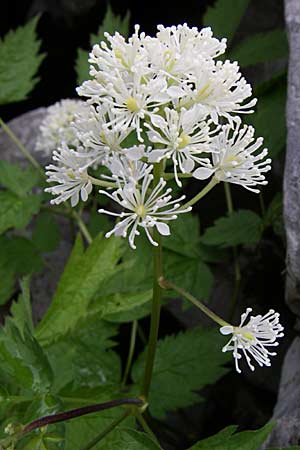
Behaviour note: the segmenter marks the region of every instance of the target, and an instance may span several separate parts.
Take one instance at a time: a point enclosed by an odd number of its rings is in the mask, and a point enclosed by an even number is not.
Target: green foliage
[[[203,25],[211,27],[215,35],[220,38],[225,37],[230,41],[231,41],[250,2],[250,0],[217,0],[213,6],[209,6],[203,18]]]
[[[149,402],[150,411],[155,417],[163,418],[166,412],[192,405],[198,402],[202,399],[195,391],[215,382],[228,371],[222,365],[228,360],[228,356],[221,351],[223,339],[219,333],[214,330],[208,329],[197,328],[182,332],[175,336],[169,336],[159,342],[156,355]],[[138,359],[134,365],[132,375],[133,379],[137,384],[141,381],[144,369],[146,349]]]
[[[23,100],[27,98],[28,94],[32,91],[38,80],[36,73],[45,55],[39,54],[40,42],[37,38],[36,29],[38,17],[35,17],[24,26],[8,33],[0,43],[0,105],[6,104]]]
[[[286,120],[285,115],[286,93],[286,81],[285,77],[277,80],[272,80],[268,83],[264,85],[262,94],[260,95],[256,113],[251,118],[247,118],[245,122],[252,124],[256,130],[256,136],[264,136],[264,144],[269,150],[269,154],[271,158],[276,158],[285,147],[286,139]],[[257,95],[262,90],[259,86],[257,90]]]
[[[113,34],[117,31],[126,38],[129,33],[129,22],[130,16],[128,11],[123,19],[119,16],[115,15],[112,10],[110,5],[108,4],[107,10],[102,23],[99,28],[96,34],[90,34],[90,44],[91,46],[104,40],[105,40],[104,32],[107,32]],[[79,48],[75,65],[77,76],[77,83],[81,85],[84,81],[89,79],[89,61],[88,63],[89,52],[85,50]]]
[[[267,32],[256,34],[245,39],[232,49],[228,56],[229,59],[238,61],[238,62],[241,67],[245,67],[256,64],[281,58],[287,58],[288,54],[288,44],[285,30],[281,29],[278,29]]]
[[[117,333],[116,327],[102,320],[99,315],[94,315],[80,322],[76,328],[58,339],[46,347],[46,351],[55,375],[55,379],[53,387],[53,392],[58,392],[68,384],[72,385],[72,390],[84,387],[85,389],[102,388],[115,385],[119,383],[121,378],[121,370],[120,359],[116,353],[110,349],[114,346],[114,342],[110,339]]]
[[[42,259],[38,251],[31,241],[21,236],[14,236],[10,238],[6,236],[0,236],[0,246],[1,250],[0,255],[0,277],[1,281],[0,288],[0,304],[6,303],[12,294],[14,290],[17,278],[23,275],[34,273],[39,271],[43,265]]]
[[[4,160],[0,162],[0,184],[19,197],[26,197],[27,192],[28,193],[39,183],[41,176],[38,171],[34,168],[30,167],[24,170],[16,164],[12,164]]]
[[[32,235],[32,241],[39,251],[44,252],[50,252],[56,249],[59,244],[60,240],[60,230],[58,225],[53,215],[49,212],[42,212],[38,217],[35,223],[35,226]]]
[[[39,211],[41,200],[41,195],[29,195],[25,197],[18,197],[13,193],[9,191],[0,191],[0,234],[7,230],[11,228],[22,229],[26,227],[29,223],[33,215]]]
[[[29,282],[30,280],[28,276],[21,281],[21,293],[18,298],[17,302],[13,302],[11,309],[11,314],[13,318],[14,323],[23,336],[27,327],[32,335],[34,330],[32,315],[30,297]]]
[[[46,393],[51,386],[53,374],[47,358],[43,350],[31,333],[29,327],[25,327],[22,333],[17,327],[12,319],[7,319],[5,326],[2,330],[0,337],[0,355],[1,371],[8,381],[9,384],[13,382],[13,386],[17,386],[23,391],[39,393]]]
[[[255,244],[260,240],[262,229],[262,220],[257,214],[250,210],[238,210],[227,216],[217,219],[212,227],[207,228],[202,238],[202,242],[206,244],[227,247],[243,244],[252,245],[250,244]]]
[[[236,427],[232,426],[228,427],[221,431],[216,435],[203,440],[193,446],[188,450],[257,450],[264,442],[268,436],[274,426],[274,423],[270,422],[260,429],[255,431],[246,431],[234,434]]]
[[[82,239],[77,239],[72,252],[60,281],[52,302],[46,314],[37,328],[37,335],[39,339],[43,341],[52,340],[74,328],[76,324],[86,316],[89,304],[93,299],[97,293],[102,283],[113,274],[117,263],[121,255],[121,240],[117,238],[105,239],[99,234],[84,253]]]
[[[268,207],[263,219],[265,227],[271,226],[276,234],[282,237],[284,236],[283,210],[283,194],[279,191],[274,197]]]

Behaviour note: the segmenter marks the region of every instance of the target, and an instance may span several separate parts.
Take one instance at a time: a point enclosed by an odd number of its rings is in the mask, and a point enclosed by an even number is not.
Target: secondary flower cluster
[[[48,182],[55,184],[46,189],[56,197],[51,201],[56,204],[70,199],[73,207],[81,199],[86,202],[94,184],[107,188],[99,192],[119,204],[113,212],[101,209],[100,212],[115,216],[121,219],[107,236],[114,234],[129,238],[129,244],[135,249],[135,238],[144,229],[150,242],[155,245],[152,233],[154,226],[162,236],[171,233],[166,222],[176,219],[177,214],[189,211],[190,207],[180,206],[183,196],[176,200],[172,197],[166,181],[173,177],[180,188],[182,177],[193,177],[200,180],[211,179],[238,184],[254,192],[258,192],[257,186],[266,184],[264,173],[270,169],[270,159],[266,159],[267,150],[262,148],[262,138],[255,139],[253,127],[241,124],[240,114],[252,112],[257,99],[251,99],[252,88],[241,75],[237,62],[216,60],[226,50],[226,39],[219,40],[214,37],[210,28],[198,29],[185,24],[171,27],[158,26],[156,37],[145,36],[136,25],[133,35],[126,41],[118,32],[113,35],[105,34],[106,40],[94,46],[90,54],[90,79],[77,88],[78,93],[85,101],[64,101],[50,108],[41,129],[42,135],[38,142],[38,148],[53,152],[54,163],[47,167]],[[91,176],[97,168],[105,166],[107,175],[96,178]],[[153,177],[153,167],[159,165],[160,170]]]

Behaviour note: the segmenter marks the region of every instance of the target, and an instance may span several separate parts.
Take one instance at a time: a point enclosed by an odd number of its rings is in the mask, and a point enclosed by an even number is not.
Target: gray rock
[[[286,301],[290,308],[299,316],[300,314],[300,205],[300,57],[300,4],[299,0],[285,0],[285,14],[290,50],[288,81],[287,120],[288,129],[287,140],[287,148],[284,179],[284,215],[287,243],[287,266],[286,289]]]
[[[299,445],[300,441],[300,364],[300,338],[296,337],[286,355],[282,371],[282,373],[279,394],[277,404],[275,408],[273,417],[277,422],[274,430],[268,440],[265,444],[264,448],[273,447],[287,447],[291,445]]]

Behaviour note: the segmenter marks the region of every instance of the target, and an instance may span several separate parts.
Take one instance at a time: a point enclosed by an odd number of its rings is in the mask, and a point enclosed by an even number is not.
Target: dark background
[[[102,0],[0,0],[0,36],[3,37],[8,31],[26,23],[33,16],[37,14],[41,15],[37,30],[42,43],[42,50],[46,55],[39,72],[41,79],[30,96],[29,100],[1,108],[1,114],[4,119],[8,120],[26,111],[41,106],[49,105],[62,98],[75,97],[76,77],[74,66],[78,47],[89,49],[89,36],[91,32],[96,32],[105,14],[107,2]],[[191,26],[201,27],[203,14],[208,6],[213,4],[215,0],[188,0],[175,2],[171,0],[151,0],[147,1],[133,0],[111,0],[110,4],[114,12],[119,15],[124,16],[129,8],[131,16],[131,28],[138,22],[144,32],[154,35],[157,24],[172,25],[186,22]],[[235,40],[257,31],[264,31],[283,26],[283,0],[252,0],[245,16],[236,35]],[[246,75],[250,82],[255,75],[250,69]]]

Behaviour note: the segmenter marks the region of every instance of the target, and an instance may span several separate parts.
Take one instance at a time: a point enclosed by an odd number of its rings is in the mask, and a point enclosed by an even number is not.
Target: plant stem
[[[181,207],[180,209],[185,209],[190,206],[194,205],[196,203],[201,199],[215,186],[219,183],[219,179],[218,181],[214,176],[207,185],[194,197]]]
[[[134,320],[132,323],[131,333],[129,349],[127,361],[125,370],[122,382],[122,388],[126,385],[130,370],[134,353],[137,333],[138,321]]]
[[[237,247],[233,245],[232,250],[233,250],[234,266],[235,275],[233,292],[230,303],[230,308],[229,319],[231,320],[234,314],[238,298],[241,280],[241,272],[238,258],[238,254]],[[229,215],[230,215],[234,212],[232,199],[230,187],[229,183],[225,182],[224,183],[225,195],[226,199],[227,207]]]
[[[116,419],[106,428],[91,441],[85,446],[83,450],[90,450],[106,436],[115,428],[125,419],[130,415],[130,411],[125,411],[120,417]]]
[[[91,244],[93,240],[85,224],[80,216],[77,211],[73,210],[72,209],[72,214],[76,220],[80,229],[88,244]]]
[[[89,179],[92,183],[92,184],[104,187],[116,187],[116,183],[111,182],[103,180],[100,180],[89,175]]]
[[[139,407],[142,407],[144,404],[143,400],[136,398],[126,398],[122,399],[119,399],[97,404],[90,405],[75,409],[55,414],[45,416],[35,420],[31,422],[24,427],[23,434],[27,433],[35,429],[40,428],[47,425],[64,421],[74,418],[93,413],[120,406],[127,405],[131,405]]]
[[[182,296],[188,300],[214,321],[220,325],[223,326],[231,325],[225,321],[217,315],[207,307],[204,304],[189,293],[183,289],[179,287],[170,281],[165,279],[162,276],[159,280],[159,282],[160,286],[165,289],[172,289],[176,292],[182,295]]]
[[[156,228],[157,227],[153,227],[153,238],[159,245],[153,247],[153,273],[154,277],[153,282],[153,291],[152,306],[150,328],[145,368],[141,391],[141,396],[147,400],[149,394],[151,383],[154,364],[157,343],[160,317],[162,290],[157,280],[162,276],[162,252],[161,237]],[[159,182],[161,171],[161,164],[154,164],[154,186]]]
[[[13,132],[7,124],[0,118],[0,125],[5,133],[9,136],[12,141],[16,144],[19,149],[23,154],[30,162],[41,174],[43,177],[45,176],[44,171],[38,162],[31,154],[29,151],[22,143],[19,139]]]
[[[154,442],[160,446],[159,442],[157,438],[147,423],[140,411],[138,411],[136,415],[136,417],[138,421],[144,430],[151,438]]]
[[[165,180],[169,180],[174,179],[175,176],[174,173],[163,173],[162,176]],[[178,174],[178,178],[191,178],[192,176],[192,174],[185,173],[187,174],[182,173],[180,174]]]

